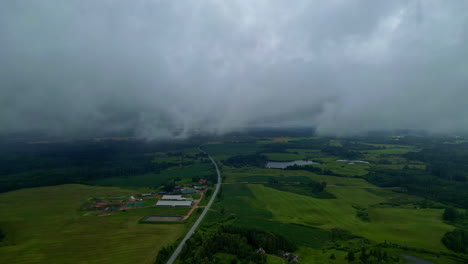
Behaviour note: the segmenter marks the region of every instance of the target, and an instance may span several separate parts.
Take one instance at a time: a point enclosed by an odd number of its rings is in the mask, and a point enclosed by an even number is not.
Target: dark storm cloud
[[[68,135],[92,131],[119,131],[131,129],[139,136],[148,138],[169,137],[183,137],[200,132],[221,133],[253,126],[315,125],[321,133],[345,134],[377,129],[413,128],[441,132],[466,131],[468,127],[468,107],[464,100],[468,95],[468,26],[466,1],[344,1],[159,1],[7,0],[0,2],[0,131],[19,131],[32,130]]]

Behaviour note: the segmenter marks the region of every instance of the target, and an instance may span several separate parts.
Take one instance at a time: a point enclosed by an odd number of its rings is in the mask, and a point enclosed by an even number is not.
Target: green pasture
[[[279,177],[278,181],[287,181],[291,179],[301,179],[306,177],[319,182],[327,182],[328,186],[332,185],[360,187],[376,187],[365,180],[361,178],[342,177],[323,175],[319,175],[311,172],[298,170],[284,170],[278,169],[256,168],[250,167],[248,168],[233,168],[224,170],[223,174],[226,178],[225,182],[228,183],[245,182],[243,181],[251,182],[249,181],[255,182],[256,180],[267,181],[269,177]],[[284,177],[284,180],[280,179]]]
[[[158,200],[159,199],[153,198],[146,198],[148,199],[143,199],[144,205],[145,206],[154,206]]]
[[[197,200],[201,198],[201,194],[197,193],[193,194],[191,194],[191,197],[195,200]]]
[[[280,257],[279,257],[275,255],[267,255],[267,264],[282,264],[286,263],[286,261]]]
[[[250,189],[256,198],[253,206],[264,208],[273,214],[273,219],[282,222],[310,225],[328,229],[335,227],[343,228],[349,230],[355,234],[363,236],[377,242],[389,241],[403,245],[437,251],[447,251],[440,241],[445,232],[450,231],[453,227],[443,223],[441,218],[442,210],[436,209],[377,208],[369,207],[370,205],[386,201],[386,199],[359,188],[330,188],[329,191],[335,195],[338,199],[320,199],[272,189],[258,184],[248,184]],[[372,222],[364,222],[357,218],[355,209],[356,205],[367,208]]]
[[[258,176],[253,176],[241,177],[237,178],[238,183],[239,182],[256,183],[267,183],[273,181],[284,183],[299,182],[308,183],[312,182],[312,178],[305,176],[274,176],[260,175],[256,175]]]
[[[132,209],[127,211],[106,216],[83,216],[84,212],[79,210],[88,199],[95,197],[109,197],[128,196],[134,194],[139,190],[130,190],[113,187],[104,187],[71,184],[57,186],[23,189],[0,194],[0,225],[6,234],[6,246],[0,247],[0,263],[15,263],[19,264],[34,263],[125,263],[153,263],[158,250],[163,246],[173,242],[183,234],[185,225],[143,225],[137,223],[143,216],[149,214],[166,213],[177,214],[177,212],[160,211],[173,208],[152,208]]]
[[[298,251],[294,252],[300,257],[300,263],[307,264],[347,264],[349,263],[345,258],[348,252],[344,251],[332,250],[328,250],[324,252],[323,250],[305,247],[300,247]],[[335,259],[330,259],[331,254],[335,254]]]
[[[223,186],[223,197],[228,197],[214,204],[214,211],[210,211],[207,216],[204,224],[208,226],[212,225],[216,225],[220,222],[226,222],[226,218],[230,219],[228,223],[251,228],[255,228],[279,234],[300,245],[316,248],[322,247],[329,238],[329,232],[321,229],[307,226],[280,222],[281,221],[274,220],[271,212],[257,205],[253,194],[246,184],[229,184]],[[224,214],[220,213],[223,208]]]
[[[355,176],[360,176],[364,175],[368,173],[367,169],[371,167],[371,164],[363,164],[359,163],[353,164],[349,164],[346,162],[341,162],[336,160],[339,158],[333,157],[329,157],[325,158],[317,158],[316,160],[321,163],[313,166],[319,167],[323,169],[328,169],[335,173],[342,174],[340,175]]]
[[[372,154],[391,155],[398,155],[405,154],[409,152],[416,152],[420,151],[420,149],[412,147],[394,147],[392,148],[388,148],[373,150],[366,150],[361,152],[363,152]]]

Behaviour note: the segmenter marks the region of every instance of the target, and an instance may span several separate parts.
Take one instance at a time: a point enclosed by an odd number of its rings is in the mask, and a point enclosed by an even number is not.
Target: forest
[[[195,147],[197,142],[149,143],[139,141],[123,142],[103,141],[105,142],[87,141],[81,142],[38,144],[14,143],[4,144],[0,156],[0,192],[4,192],[22,188],[56,185],[70,183],[84,183],[96,179],[110,177],[132,176],[150,173],[158,173],[168,168],[178,165],[189,165],[191,162],[153,162],[153,157],[146,154],[160,151],[177,150],[188,147]],[[202,153],[198,158],[202,158]]]

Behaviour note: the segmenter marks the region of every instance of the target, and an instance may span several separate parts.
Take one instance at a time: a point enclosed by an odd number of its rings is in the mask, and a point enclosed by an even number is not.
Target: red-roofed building
[[[200,179],[199,182],[202,183],[207,183],[207,180],[203,179]]]

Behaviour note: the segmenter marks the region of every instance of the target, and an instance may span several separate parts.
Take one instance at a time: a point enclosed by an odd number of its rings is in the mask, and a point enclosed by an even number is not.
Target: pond
[[[403,257],[405,261],[404,264],[434,264],[434,263],[417,257],[409,255],[403,254],[402,257]]]
[[[321,164],[313,161],[297,160],[298,161],[284,162],[268,162],[265,167],[268,168],[274,168],[283,169],[289,166],[298,165],[300,166],[314,164]]]
[[[359,163],[364,164],[368,164],[370,163],[366,161],[356,160],[336,160],[340,162],[345,162],[349,164],[354,164]]]

